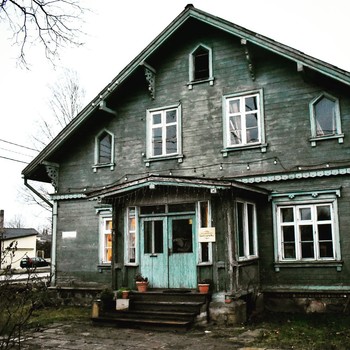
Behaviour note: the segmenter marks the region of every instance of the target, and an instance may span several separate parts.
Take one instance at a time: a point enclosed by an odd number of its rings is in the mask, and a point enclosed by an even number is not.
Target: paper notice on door
[[[199,228],[198,237],[198,241],[201,242],[215,242],[216,240],[216,238],[215,227],[207,227],[205,228]]]

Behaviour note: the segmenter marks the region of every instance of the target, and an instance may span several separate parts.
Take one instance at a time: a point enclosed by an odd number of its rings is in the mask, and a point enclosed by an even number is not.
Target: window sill
[[[104,271],[110,271],[111,269],[111,264],[109,263],[101,263],[103,264],[98,264],[97,267],[98,268],[98,272],[102,273]]]
[[[275,272],[279,272],[281,268],[316,268],[323,267],[335,267],[338,272],[342,271],[343,261],[337,260],[339,261],[329,261],[323,260],[325,261],[308,261],[278,262],[274,263]]]
[[[223,157],[227,157],[229,152],[239,151],[243,150],[260,148],[262,153],[266,153],[268,144],[266,143],[263,144],[241,145],[233,147],[228,147],[222,150],[221,151]]]
[[[115,164],[116,163],[109,163],[107,164],[96,164],[92,166],[94,172],[97,172],[97,169],[101,168],[105,168],[110,167],[110,170],[114,170]]]
[[[161,157],[149,158],[145,159],[144,162],[147,168],[148,167],[150,166],[150,163],[160,161],[172,160],[177,159],[177,162],[182,164],[184,156],[181,154],[182,155],[177,155]]]
[[[213,77],[209,77],[211,78],[201,80],[197,80],[191,81],[187,83],[188,89],[191,90],[193,89],[193,85],[201,84],[205,83],[209,83],[210,86],[213,86],[214,84],[214,80],[215,78]]]
[[[308,140],[310,141],[312,147],[315,147],[317,142],[321,141],[334,139],[338,139],[338,143],[341,144],[343,143],[344,139],[344,134],[336,134],[338,135],[320,136],[316,137],[312,137]]]

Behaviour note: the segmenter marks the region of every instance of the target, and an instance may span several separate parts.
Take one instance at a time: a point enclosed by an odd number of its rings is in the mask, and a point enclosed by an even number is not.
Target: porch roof
[[[89,199],[101,199],[111,197],[115,197],[122,194],[147,187],[154,190],[158,186],[166,186],[179,187],[196,188],[209,189],[212,194],[217,193],[217,190],[238,189],[256,193],[267,196],[270,192],[267,190],[256,186],[248,185],[238,181],[206,178],[170,176],[166,176],[154,174],[150,174],[148,176],[121,183],[106,186],[98,190],[92,191],[86,194]]]

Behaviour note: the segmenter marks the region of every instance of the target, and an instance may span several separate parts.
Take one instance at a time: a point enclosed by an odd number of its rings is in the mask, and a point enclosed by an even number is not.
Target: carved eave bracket
[[[246,39],[241,39],[241,44],[244,48],[244,51],[245,55],[248,65],[249,72],[252,80],[255,81],[256,76],[255,73],[255,67],[253,61],[253,57],[252,52],[248,45],[248,43]]]
[[[146,80],[148,84],[148,89],[153,100],[155,99],[155,84],[156,70],[148,64],[144,62],[142,64],[143,68],[144,66],[145,76]]]
[[[59,165],[55,163],[47,162],[42,163],[44,164],[48,176],[51,180],[51,183],[53,186],[56,192],[57,192],[58,188],[58,181],[59,169]]]

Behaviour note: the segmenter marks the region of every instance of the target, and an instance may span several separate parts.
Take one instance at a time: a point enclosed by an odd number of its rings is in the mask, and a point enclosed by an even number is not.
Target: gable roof
[[[248,43],[252,44],[272,52],[296,63],[296,65],[309,68],[346,85],[350,86],[350,73],[323,61],[317,59],[276,41],[228,21],[198,9],[189,3],[185,8],[152,42],[121,71],[69,124],[42,150],[39,154],[22,172],[25,178],[31,179],[35,179],[35,173],[38,172],[38,167],[44,163],[89,117],[92,113],[103,105],[106,98],[112,93],[117,90],[119,85],[129,78],[136,69],[141,65],[170,37],[187,21],[192,18],[207,24],[244,40]],[[45,179],[41,178],[40,180],[49,182],[51,181],[48,177]]]
[[[33,228],[3,228],[3,236],[2,236],[4,240],[9,240],[14,239],[27,237],[32,236],[37,236],[38,234],[38,232]]]

